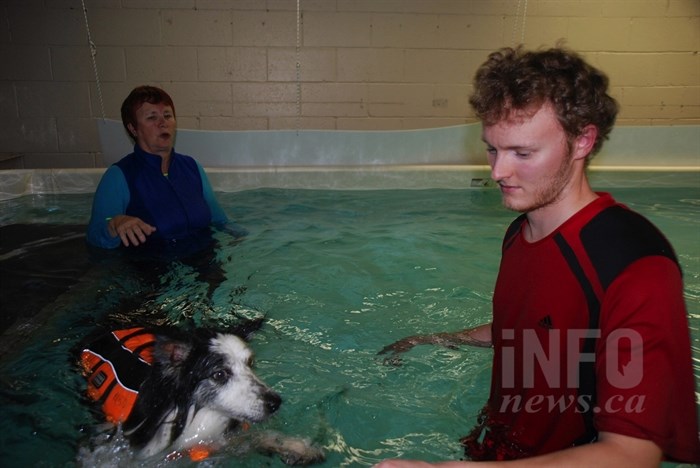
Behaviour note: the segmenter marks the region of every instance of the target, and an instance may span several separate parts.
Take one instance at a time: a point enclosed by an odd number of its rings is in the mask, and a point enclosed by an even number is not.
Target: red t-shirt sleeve
[[[692,370],[689,330],[683,294],[682,277],[677,265],[668,258],[660,256],[648,256],[634,262],[619,275],[606,292],[601,311],[601,337],[598,343],[596,364],[597,384],[597,403],[595,423],[598,430],[649,440],[657,444],[669,459],[700,463],[700,452],[694,378]]]

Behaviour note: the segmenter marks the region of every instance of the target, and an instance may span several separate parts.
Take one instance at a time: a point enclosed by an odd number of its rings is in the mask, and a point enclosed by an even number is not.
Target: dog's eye
[[[211,379],[215,382],[221,384],[227,382],[230,376],[230,372],[224,369],[223,369],[215,371],[211,376]]]

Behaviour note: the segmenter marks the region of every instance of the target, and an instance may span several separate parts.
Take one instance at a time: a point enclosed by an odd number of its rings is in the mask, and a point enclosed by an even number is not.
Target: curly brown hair
[[[538,51],[526,51],[522,47],[504,48],[491,53],[474,75],[474,92],[469,101],[477,116],[486,126],[493,125],[512,116],[512,112],[536,110],[545,103],[551,103],[570,143],[581,134],[584,128],[591,124],[598,128],[598,136],[590,155],[597,153],[613,128],[618,110],[618,104],[608,93],[608,79],[605,74],[588,64],[577,54],[562,47]]]
[[[175,116],[175,107],[172,99],[167,92],[157,87],[144,85],[134,88],[123,102],[121,108],[121,114],[122,122],[129,136],[133,139],[133,136],[129,130],[128,125],[130,124],[136,128],[137,127],[136,112],[145,102],[152,104],[156,104],[163,103],[171,107]]]

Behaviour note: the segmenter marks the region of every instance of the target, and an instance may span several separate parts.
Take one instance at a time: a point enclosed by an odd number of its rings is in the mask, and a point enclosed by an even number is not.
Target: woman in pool
[[[162,245],[206,234],[211,225],[224,225],[228,219],[215,197],[207,177],[201,166],[192,157],[176,153],[173,148],[176,132],[175,108],[171,97],[162,89],[151,86],[139,86],[132,91],[123,103],[121,109],[122,121],[129,135],[135,142],[134,151],[107,169],[98,186],[95,194],[87,236],[89,244],[110,250],[119,246],[132,247],[154,243]]]

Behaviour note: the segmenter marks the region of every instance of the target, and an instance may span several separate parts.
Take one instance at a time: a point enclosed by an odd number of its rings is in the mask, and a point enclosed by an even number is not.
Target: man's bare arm
[[[384,347],[378,354],[385,354],[390,353],[397,354],[405,352],[417,345],[428,344],[440,345],[449,348],[454,349],[462,345],[467,345],[481,347],[492,347],[491,324],[487,323],[476,327],[454,332],[447,332],[425,335],[417,335],[404,338]]]

